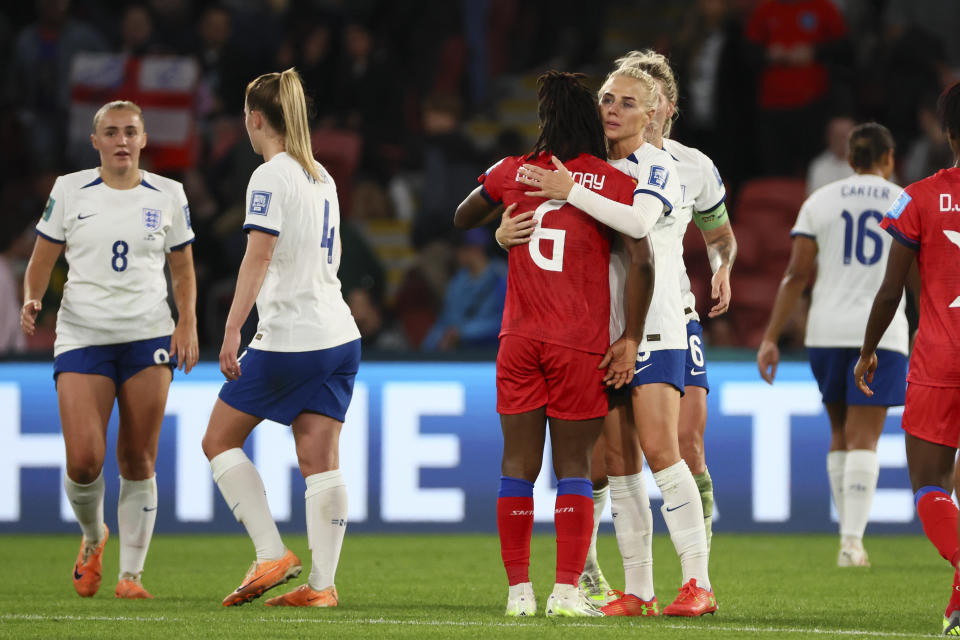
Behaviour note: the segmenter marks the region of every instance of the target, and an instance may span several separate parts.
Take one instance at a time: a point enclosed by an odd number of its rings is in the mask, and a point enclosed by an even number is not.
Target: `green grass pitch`
[[[673,618],[545,619],[542,610],[553,583],[554,545],[551,535],[535,535],[531,571],[542,616],[520,620],[503,618],[507,587],[494,535],[355,535],[347,534],[337,578],[342,605],[335,609],[269,609],[259,600],[241,607],[223,608],[219,601],[238,584],[254,556],[252,546],[244,535],[156,535],[149,556],[143,583],[156,597],[151,601],[120,601],[113,597],[117,568],[117,538],[109,540],[105,554],[103,585],[95,598],[81,599],[74,594],[69,577],[80,536],[0,535],[0,554],[7,568],[0,592],[0,638],[204,638],[433,638],[760,638],[905,638],[937,635],[951,584],[951,569],[921,536],[867,536],[872,569],[836,569],[837,536],[822,535],[715,535],[710,572],[720,607],[718,615],[689,620]],[[679,563],[668,538],[659,534],[654,541],[657,594],[662,606],[673,599],[680,581]],[[600,560],[612,585],[622,587],[622,574],[614,537],[601,535]],[[269,593],[280,593],[305,580],[310,558],[304,536],[285,536],[285,542],[305,561],[302,577]]]

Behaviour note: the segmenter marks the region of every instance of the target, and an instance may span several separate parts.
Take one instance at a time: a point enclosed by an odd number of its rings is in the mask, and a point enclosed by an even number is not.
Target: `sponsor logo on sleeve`
[[[891,206],[885,216],[894,219],[898,219],[901,215],[907,205],[912,199],[910,195],[908,195],[906,191],[903,191],[897,199]]]
[[[270,201],[272,196],[271,192],[261,191],[253,191],[251,194],[251,198],[249,208],[249,214],[258,215],[266,216],[268,212]]]
[[[49,197],[44,209],[43,214],[43,220],[49,220],[55,205],[55,200],[52,196]]]
[[[161,213],[159,209],[143,208],[142,211],[142,216],[145,229],[149,231],[157,231],[161,225]]]
[[[661,189],[665,189],[668,180],[669,174],[665,167],[657,165],[652,165],[650,171],[648,182],[649,185],[655,186]]]

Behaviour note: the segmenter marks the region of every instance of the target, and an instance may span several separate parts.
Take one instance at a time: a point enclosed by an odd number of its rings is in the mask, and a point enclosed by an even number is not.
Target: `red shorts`
[[[608,411],[608,403],[602,380],[605,371],[597,368],[603,356],[513,335],[501,336],[497,360],[497,413],[512,415],[534,410],[546,405],[546,416],[566,420],[584,420],[605,417]]]
[[[907,433],[926,441],[951,447],[956,449],[960,440],[960,387],[935,387],[910,383],[907,388],[904,412],[902,418],[902,427]]]

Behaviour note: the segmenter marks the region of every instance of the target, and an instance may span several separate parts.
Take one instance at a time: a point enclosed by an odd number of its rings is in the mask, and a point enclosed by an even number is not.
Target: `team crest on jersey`
[[[249,214],[266,216],[268,212],[270,201],[272,196],[271,192],[261,191],[253,191],[251,194],[251,198],[249,206]]]
[[[157,231],[161,225],[161,212],[157,209],[143,208],[142,212],[144,225],[147,231]]]
[[[191,230],[191,221],[189,205],[185,204],[183,207],[184,216],[185,216],[186,227]]]
[[[53,210],[55,204],[55,200],[52,196],[49,197],[44,209],[43,214],[43,220],[49,220]]]
[[[887,212],[885,216],[894,219],[898,219],[907,205],[912,199],[907,193],[906,191],[903,191]]]
[[[650,171],[648,182],[649,185],[657,186],[661,189],[665,189],[669,175],[669,173],[664,166],[652,165]]]

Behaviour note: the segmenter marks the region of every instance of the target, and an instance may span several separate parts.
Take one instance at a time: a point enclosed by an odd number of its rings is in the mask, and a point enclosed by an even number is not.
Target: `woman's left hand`
[[[566,200],[574,184],[573,178],[562,162],[558,160],[555,156],[551,156],[551,160],[557,168],[555,172],[530,164],[523,164],[518,173],[518,181],[529,186],[539,187],[540,191],[526,192],[526,196],[541,197],[551,199]]]
[[[239,329],[226,329],[223,342],[219,357],[220,367],[221,371],[228,381],[233,381],[239,378],[241,374],[241,367],[237,356],[239,349],[241,337]]]
[[[196,322],[180,321],[177,325],[172,335],[171,340],[170,357],[178,356],[178,363],[177,368],[182,370],[188,374],[196,364],[198,360],[198,339]]]

